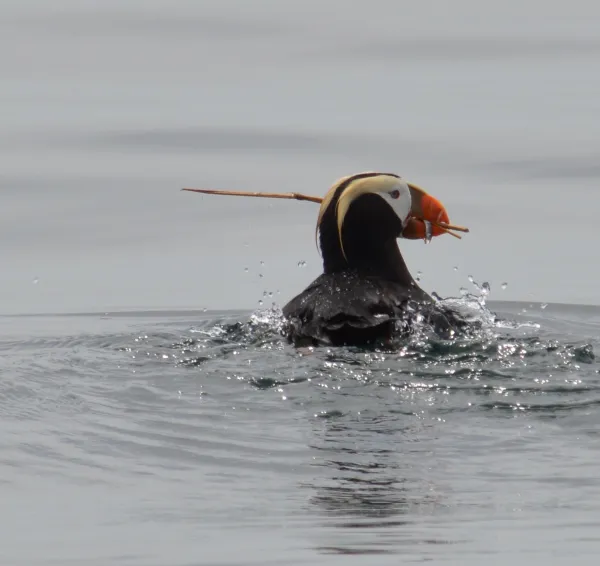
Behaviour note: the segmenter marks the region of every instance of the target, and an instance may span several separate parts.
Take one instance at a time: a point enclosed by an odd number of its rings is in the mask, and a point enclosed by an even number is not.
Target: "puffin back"
[[[396,331],[398,322],[403,318],[410,297],[407,289],[395,283],[381,279],[361,276],[352,270],[321,275],[301,293],[290,301],[283,309],[283,313],[288,321],[287,335],[290,340],[297,344],[363,345],[392,338]]]

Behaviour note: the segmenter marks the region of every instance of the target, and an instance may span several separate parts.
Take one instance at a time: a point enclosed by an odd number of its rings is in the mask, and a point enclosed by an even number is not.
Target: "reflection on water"
[[[318,547],[321,552],[344,554],[375,554],[394,553],[408,539],[416,544],[414,528],[415,518],[439,513],[445,504],[443,493],[434,482],[427,480],[429,467],[432,462],[432,455],[419,441],[419,429],[409,424],[415,418],[389,409],[385,418],[370,411],[351,418],[334,415],[319,420],[323,427],[314,430],[314,438],[310,446],[314,452],[315,482],[311,487],[310,503],[316,508],[322,524],[330,535],[331,540],[324,536]],[[375,534],[361,541],[353,531],[363,533],[373,530]],[[446,542],[424,538],[421,542],[434,543]],[[331,527],[342,531],[342,536],[331,533]]]

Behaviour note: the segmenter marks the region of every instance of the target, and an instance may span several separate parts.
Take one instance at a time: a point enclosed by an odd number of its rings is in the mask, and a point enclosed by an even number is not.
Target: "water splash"
[[[460,296],[443,298],[434,292],[435,309],[445,313],[453,313],[466,324],[466,328],[458,327],[456,332],[450,331],[449,335],[438,335],[428,314],[424,316],[419,307],[407,310],[407,319],[399,323],[398,339],[389,345],[390,351],[406,355],[412,349],[423,353],[430,350],[442,347],[469,348],[486,343],[491,347],[495,344],[501,344],[508,340],[511,333],[516,331],[522,336],[538,331],[541,324],[516,317],[509,319],[498,317],[486,304],[492,292],[492,287],[488,281],[479,284],[472,274],[467,277],[474,289],[470,291],[464,287],[460,287]],[[279,307],[273,299],[275,294],[272,290],[264,289],[258,303],[258,309],[252,313],[247,322],[238,322],[213,331],[220,341],[226,337],[221,332],[226,332],[231,338],[242,339],[247,345],[258,343],[272,347],[291,347],[285,338],[286,321]],[[270,308],[264,308],[267,301],[273,301]],[[307,262],[299,261],[298,266],[303,267]],[[421,277],[423,272],[417,272],[417,278]]]
[[[428,244],[432,241],[433,235],[432,227],[431,222],[427,221],[428,220],[423,220],[425,227],[425,236],[424,240],[426,244]]]
[[[246,321],[222,322],[206,322],[206,326],[192,331],[198,339],[187,339],[186,344],[178,343],[186,356],[180,362],[192,366],[200,364],[204,367],[208,360],[242,353],[252,363],[255,348],[283,351],[294,356],[308,357],[314,361],[310,376],[316,371],[363,378],[376,367],[403,362],[403,366],[374,379],[385,380],[403,375],[417,380],[450,377],[458,380],[453,387],[464,387],[464,380],[472,380],[476,383],[485,379],[507,380],[520,368],[544,368],[546,377],[540,378],[539,385],[546,387],[548,380],[556,382],[555,374],[577,372],[582,364],[595,364],[593,347],[591,343],[568,344],[539,335],[540,325],[512,320],[500,319],[474,297],[440,299],[440,305],[461,312],[462,316],[474,322],[473,332],[444,339],[434,334],[423,316],[415,311],[414,321],[415,331],[389,348],[372,350],[354,347],[345,348],[316,347],[295,349],[284,339],[285,319],[279,307],[257,310],[251,313]],[[194,350],[201,350],[201,356],[189,357]],[[280,362],[289,366],[289,357]],[[139,347],[147,342],[146,336]]]

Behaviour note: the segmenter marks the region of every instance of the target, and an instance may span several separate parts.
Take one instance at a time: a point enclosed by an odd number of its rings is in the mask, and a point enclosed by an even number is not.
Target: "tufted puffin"
[[[448,224],[448,214],[441,203],[423,190],[392,173],[365,172],[344,177],[333,184],[321,202],[316,230],[323,263],[323,273],[283,307],[286,339],[297,345],[363,346],[388,343],[396,337],[410,332],[412,323],[419,314],[441,335],[448,336],[459,330],[462,321],[436,305],[436,301],[419,286],[410,274],[397,243],[397,238],[429,240],[446,232],[439,223]]]

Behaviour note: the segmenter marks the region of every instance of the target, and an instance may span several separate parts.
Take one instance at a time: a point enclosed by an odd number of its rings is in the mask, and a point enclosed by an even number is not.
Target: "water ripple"
[[[600,441],[595,426],[600,399],[600,380],[594,350],[598,343],[588,335],[565,340],[560,325],[574,322],[551,316],[533,324],[511,313],[498,317],[482,304],[465,297],[463,306],[473,311],[481,324],[469,335],[441,341],[423,329],[386,351],[355,348],[294,348],[283,340],[281,313],[278,309],[218,316],[209,313],[103,316],[101,330],[94,315],[78,320],[83,331],[76,333],[67,318],[12,318],[10,335],[0,335],[1,368],[0,401],[4,431],[0,460],[5,484],[17,487],[46,477],[55,486],[65,485],[121,491],[129,506],[120,516],[163,524],[196,525],[206,530],[232,525],[247,531],[286,523],[297,532],[305,532],[314,551],[323,554],[388,555],[418,546],[433,560],[445,545],[470,546],[467,531],[452,532],[448,522],[482,520],[490,515],[507,518],[544,511],[560,493],[564,501],[586,501],[574,485],[595,496],[596,454]],[[523,485],[553,485],[553,491],[524,491]],[[140,500],[131,499],[143,485],[155,486]],[[521,491],[508,494],[498,487],[512,482]]]

